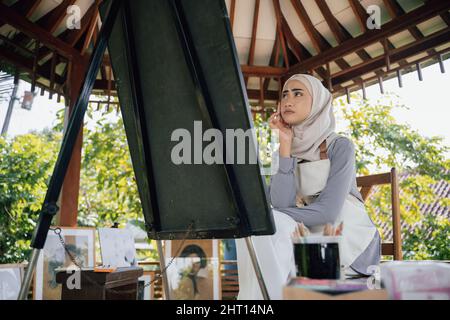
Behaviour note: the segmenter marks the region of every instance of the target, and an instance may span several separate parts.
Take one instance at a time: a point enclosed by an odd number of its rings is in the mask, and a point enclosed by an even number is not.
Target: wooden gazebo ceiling
[[[241,66],[246,82],[248,95],[255,112],[262,111],[263,107],[272,107],[279,96],[280,83],[293,73],[310,73],[320,78],[336,96],[380,82],[385,79],[418,69],[422,66],[438,62],[443,66],[442,61],[450,56],[450,0],[225,0],[229,14]],[[41,92],[66,96],[71,82],[66,80],[71,70],[71,61],[87,61],[101,25],[97,7],[102,0],[0,0],[0,63],[2,67],[18,68],[21,77],[31,82],[33,87],[41,88]],[[94,88],[96,93],[115,96],[114,78],[106,54]],[[66,29],[67,7],[78,4],[82,16],[80,29]],[[377,5],[381,10],[381,29],[369,30],[366,23],[369,16],[366,10],[371,5]]]

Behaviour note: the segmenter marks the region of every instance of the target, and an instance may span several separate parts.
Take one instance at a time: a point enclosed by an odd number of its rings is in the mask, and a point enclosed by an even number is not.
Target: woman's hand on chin
[[[293,132],[292,127],[283,120],[281,116],[280,109],[280,103],[276,112],[270,116],[269,121],[269,125],[271,129],[278,129],[279,131],[280,152],[280,156],[285,157],[290,157],[290,153],[293,136]]]

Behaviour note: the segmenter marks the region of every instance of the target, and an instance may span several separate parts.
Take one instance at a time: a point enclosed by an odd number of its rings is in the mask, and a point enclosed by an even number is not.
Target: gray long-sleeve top
[[[333,224],[337,218],[343,207],[345,199],[349,193],[353,195],[363,202],[361,195],[357,188],[356,181],[355,158],[355,152],[353,143],[348,139],[344,137],[337,137],[328,147],[327,154],[330,161],[330,172],[325,187],[317,198],[310,204],[300,208],[296,207],[296,185],[294,172],[297,159],[291,157],[287,158],[283,157],[279,157],[279,168],[277,173],[272,175],[269,190],[272,206],[277,210],[287,214],[292,217],[295,221],[302,222],[307,226],[314,226],[329,223]],[[367,267],[370,265],[378,265],[380,258],[380,237],[377,230],[373,239],[367,248],[356,260],[350,267],[361,274],[367,274]]]

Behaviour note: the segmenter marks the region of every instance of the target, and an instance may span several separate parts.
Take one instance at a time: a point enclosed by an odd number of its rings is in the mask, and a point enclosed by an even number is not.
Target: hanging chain
[[[92,284],[105,290],[112,293],[121,294],[133,293],[137,291],[133,290],[117,290],[110,288],[105,288],[99,284],[88,275],[82,273],[82,266],[72,254],[68,248],[62,235],[61,234],[61,227],[55,228],[48,228],[52,231],[58,236],[60,242],[63,247],[65,252],[68,256],[71,261],[79,270],[81,275]],[[193,227],[193,223],[191,222],[188,227],[188,229],[182,240],[182,242],[174,256],[171,259],[171,260],[160,273],[155,275],[155,279],[146,284],[142,288],[144,289],[157,281],[165,275],[169,267],[174,261],[178,256],[185,242],[188,238],[192,231]]]

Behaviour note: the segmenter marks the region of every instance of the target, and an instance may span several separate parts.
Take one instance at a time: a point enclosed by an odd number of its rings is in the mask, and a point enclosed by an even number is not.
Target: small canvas
[[[109,228],[98,228],[102,260],[103,266],[116,267],[124,267],[137,266],[136,253],[134,241],[131,231],[127,229]]]
[[[218,240],[186,240],[185,242],[177,240],[172,241],[165,241],[165,252],[166,264],[170,265],[167,270],[167,276],[171,293],[171,299],[180,300],[221,300],[220,289],[219,262],[219,251]]]
[[[75,264],[65,250],[58,236],[50,229],[44,247],[40,253],[37,264],[36,269],[33,295],[35,300],[61,300],[61,284],[56,283],[56,269],[65,268],[77,268]],[[92,268],[95,264],[95,229],[91,228],[74,228],[60,227],[62,236],[67,249],[75,260],[77,264],[84,268]]]
[[[23,276],[23,265],[19,264],[7,264],[3,265],[0,265],[0,300],[17,300],[19,293]]]

